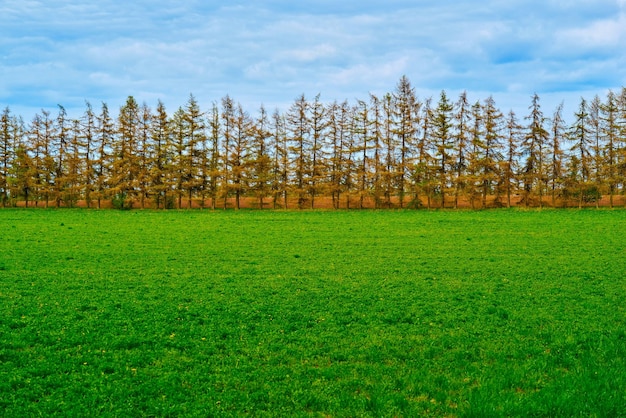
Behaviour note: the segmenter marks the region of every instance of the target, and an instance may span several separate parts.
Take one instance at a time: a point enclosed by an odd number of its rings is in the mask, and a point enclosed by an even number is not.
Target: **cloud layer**
[[[475,101],[493,95],[499,107],[524,113],[534,92],[539,93],[547,108],[563,100],[577,102],[579,97],[605,93],[626,84],[626,2],[619,0],[464,1],[398,0],[357,2],[264,0],[229,2],[192,0],[176,2],[167,0],[135,1],[102,0],[98,2],[59,0],[6,0],[0,4],[0,104],[28,117],[42,108],[51,109],[59,103],[80,113],[87,99],[95,105],[103,101],[116,108],[130,95],[153,106],[159,98],[171,109],[184,104],[192,92],[204,106],[228,94],[252,111],[261,104],[285,109],[301,92],[311,97],[320,92],[324,101],[364,98],[370,93],[390,92],[402,74],[407,75],[422,98],[436,96],[444,88],[452,95],[465,89]]]

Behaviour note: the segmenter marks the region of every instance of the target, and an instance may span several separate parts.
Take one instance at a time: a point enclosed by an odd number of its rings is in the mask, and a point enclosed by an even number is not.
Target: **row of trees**
[[[170,115],[160,101],[154,110],[130,96],[114,117],[105,103],[97,112],[87,103],[83,116],[70,119],[61,105],[54,116],[44,109],[27,124],[7,108],[0,114],[0,199],[1,205],[72,206],[81,201],[91,208],[111,201],[115,207],[189,207],[193,205],[240,208],[243,199],[253,199],[257,207],[314,207],[322,196],[336,207],[457,207],[462,204],[477,207],[523,205],[528,206],[597,204],[601,195],[608,195],[611,206],[615,196],[624,193],[626,181],[626,87],[618,93],[610,91],[605,98],[581,99],[570,125],[564,121],[562,104],[546,117],[537,95],[532,96],[528,113],[520,120],[513,111],[502,114],[492,97],[471,104],[464,92],[454,101],[443,90],[437,100],[419,100],[407,77],[402,77],[392,93],[354,102],[322,103],[319,95],[309,101],[304,95],[297,98],[286,112],[268,113],[262,106],[253,117],[228,95],[203,112],[192,94],[186,104]]]

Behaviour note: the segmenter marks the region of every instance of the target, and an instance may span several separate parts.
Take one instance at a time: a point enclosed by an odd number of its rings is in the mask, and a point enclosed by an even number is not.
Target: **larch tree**
[[[503,191],[506,196],[506,204],[509,209],[512,205],[512,194],[517,191],[517,175],[519,167],[518,163],[520,154],[519,151],[519,146],[521,139],[522,126],[518,122],[515,112],[512,109],[508,114],[506,122],[506,149],[501,171],[502,175]]]
[[[171,128],[170,121],[165,106],[159,99],[155,112],[152,116],[152,121],[150,127],[150,145],[147,151],[150,160],[149,169],[150,194],[154,197],[154,203],[157,209],[161,208],[168,209],[168,193],[171,189],[171,164],[173,151],[172,146]]]
[[[368,148],[370,146],[370,126],[371,126],[368,103],[364,101],[360,100],[354,110],[355,124],[354,122],[355,131],[355,135],[357,139],[355,146],[357,147],[356,150],[360,155],[357,168],[358,188],[359,208],[362,209],[364,205],[364,200],[367,193],[369,180],[368,170],[369,166]]]
[[[381,106],[379,98],[373,94],[370,94],[371,124],[371,147],[373,151],[372,162],[372,191],[374,199],[374,205],[377,210],[381,207],[381,192],[383,188],[381,182],[381,175],[380,171],[382,166],[381,161],[383,137],[382,131],[381,110]],[[418,199],[416,189],[416,200]]]
[[[33,164],[26,141],[26,129],[20,116],[11,115],[10,108],[6,107],[0,117],[0,187],[2,195],[2,203],[3,207],[9,205],[15,206],[20,197],[28,197],[33,186],[34,181]]]
[[[112,174],[111,178],[112,182],[112,190],[117,207],[131,208],[137,197],[138,187],[139,167],[137,151],[139,146],[140,134],[139,130],[140,108],[138,104],[133,96],[129,96],[124,104],[120,109],[118,117],[117,130],[117,139],[113,144],[113,152]]]
[[[339,104],[335,103],[331,106],[330,123],[330,149],[331,156],[329,178],[330,176],[330,189],[332,194],[333,206],[337,209],[341,207],[341,196],[346,195],[346,208],[350,207],[351,192],[355,170],[354,163],[352,156],[354,149],[353,139],[354,125],[353,109],[346,100]]]
[[[193,95],[189,95],[186,106],[182,109],[181,118],[182,150],[179,154],[181,167],[181,181],[182,193],[186,194],[187,198],[187,208],[192,208],[192,199],[201,186],[200,171],[200,149],[203,143],[206,139],[206,127],[204,121],[204,116],[196,99]]]
[[[94,186],[97,200],[97,207],[101,208],[102,200],[108,197],[108,190],[110,186],[111,180],[113,153],[113,144],[115,140],[115,126],[106,103],[102,103],[101,112],[97,117],[96,136],[96,156],[94,160],[95,178],[95,182]]]
[[[95,148],[94,150],[96,131],[96,117],[90,103],[86,101],[86,110],[81,120],[84,151],[84,173],[83,177],[84,183],[84,197],[87,207],[90,208],[92,203],[92,195],[94,187],[94,158]]]
[[[153,118],[152,111],[146,103],[143,103],[139,109],[138,130],[139,139],[136,151],[138,168],[137,169],[137,184],[140,206],[143,210],[146,205],[146,200],[149,196],[151,187],[151,168],[152,160],[150,155],[151,141],[151,135]]]
[[[84,139],[82,135],[81,123],[77,118],[70,121],[71,126],[68,137],[67,150],[65,161],[65,173],[64,180],[65,184],[64,191],[63,200],[66,206],[72,207],[76,206],[78,200],[83,197],[81,191],[84,181],[83,175],[85,170],[84,163]]]
[[[25,207],[29,207],[29,200],[31,193],[35,186],[36,178],[35,179],[36,171],[34,161],[30,154],[27,145],[21,141],[16,144],[15,151],[15,157],[9,172],[9,178],[12,194],[12,199],[16,202],[17,197],[23,197]]]
[[[600,97],[596,94],[589,105],[589,113],[592,138],[593,162],[593,178],[594,186],[601,190],[603,189],[604,181],[603,177],[604,163],[603,161],[604,157],[603,153],[604,141],[602,134],[601,121],[601,111],[602,103]],[[599,198],[596,201],[596,208],[599,208]]]
[[[235,118],[235,102],[227,95],[221,99],[221,115],[222,139],[221,143],[222,147],[221,158],[221,182],[220,193],[223,200],[223,208],[226,209],[228,205],[228,198],[230,194],[231,184],[231,163],[230,150],[232,146],[233,134],[233,126]]]
[[[272,115],[272,135],[273,153],[272,176],[273,208],[275,209],[281,206],[286,210],[288,207],[289,183],[290,169],[289,165],[288,136],[286,130],[286,123],[284,115],[276,109]]]
[[[34,162],[32,161],[31,150],[28,143],[27,138],[28,129],[21,116],[16,116],[14,119],[14,127],[13,132],[12,147],[15,153],[16,163],[18,158],[17,151],[19,147],[23,148],[25,155],[28,170],[26,174],[29,179],[28,184],[28,190],[29,198],[32,193],[34,182]],[[24,197],[24,192],[17,189],[14,193],[16,199],[13,203],[17,203],[17,199],[20,194]]]
[[[532,98],[532,103],[529,108],[531,113],[525,118],[530,121],[521,146],[522,150],[522,154],[526,157],[523,168],[522,177],[524,184],[524,194],[523,198],[526,206],[528,207],[533,199],[537,196],[539,208],[543,206],[543,202],[545,179],[545,152],[546,144],[549,138],[549,134],[545,128],[545,124],[546,120],[541,109],[539,96],[535,93]]]
[[[265,206],[264,198],[271,193],[272,165],[272,161],[270,153],[270,139],[271,137],[269,117],[264,106],[261,106],[255,123],[251,125],[251,136],[250,151],[251,155],[250,170],[250,178],[251,188],[257,200],[259,209],[263,209]]]
[[[618,113],[617,121],[618,127],[618,138],[619,136],[618,145],[618,176],[621,187],[621,193],[623,196],[626,192],[626,87],[622,87],[620,93],[616,95],[617,99]],[[626,201],[624,201],[625,205]]]
[[[52,152],[55,157],[54,190],[55,204],[57,208],[61,206],[67,186],[68,180],[67,166],[68,144],[69,140],[70,124],[67,119],[67,114],[65,108],[59,105],[59,112],[56,119],[56,123],[54,131]]]
[[[310,140],[311,144],[310,153],[310,167],[308,191],[310,196],[312,210],[315,206],[315,198],[321,191],[323,187],[323,183],[325,179],[326,169],[324,165],[325,157],[324,153],[325,147],[325,137],[328,124],[327,115],[327,110],[325,106],[320,100],[319,93],[314,99],[310,106]]]
[[[482,106],[483,139],[477,143],[479,156],[477,161],[478,171],[478,182],[481,192],[481,205],[483,208],[487,207],[487,196],[491,194],[495,194],[496,202],[500,202],[498,183],[500,179],[499,166],[502,159],[503,139],[502,133],[504,117],[495,105],[494,99],[490,96],[484,102]]]
[[[40,114],[36,114],[30,124],[27,134],[27,147],[31,154],[33,169],[33,181],[31,194],[36,207],[38,204],[39,200],[43,194],[45,173],[44,172],[44,151],[45,147],[44,138],[44,131],[45,131],[43,119]]]
[[[199,199],[200,208],[205,208],[207,203],[207,194],[210,194],[210,185],[212,172],[211,167],[212,157],[211,153],[212,149],[208,130],[210,127],[207,120],[205,126],[204,135],[202,136],[198,145],[198,154],[196,158],[198,166],[197,173],[197,192]]]
[[[399,149],[399,159],[396,170],[397,174],[397,179],[399,203],[401,209],[404,205],[407,178],[413,166],[413,152],[415,139],[417,132],[419,106],[415,91],[409,80],[406,76],[402,76],[397,85],[393,95],[393,103],[394,123],[392,131],[396,138]]]
[[[458,208],[459,200],[460,196],[466,191],[467,181],[466,175],[468,166],[467,156],[468,150],[471,118],[471,107],[468,101],[466,92],[464,91],[460,95],[458,100],[455,105],[454,124],[455,122],[454,149],[454,177],[453,181],[454,187],[454,209]]]
[[[435,157],[437,161],[438,171],[438,184],[441,201],[440,206],[444,209],[446,193],[450,184],[450,173],[453,162],[452,158],[453,142],[452,144],[453,132],[453,127],[452,120],[454,107],[449,100],[445,91],[442,90],[438,104],[434,111],[432,122],[432,137],[434,146],[436,150]]]
[[[204,120],[204,116],[194,96],[191,94],[184,109],[183,121],[184,125],[185,147],[183,165],[184,163],[184,179],[183,186],[187,195],[187,207],[191,209],[193,196],[201,187],[202,182],[200,175],[200,170],[201,149],[206,139],[206,126]]]
[[[565,138],[565,122],[562,115],[563,109],[563,104],[561,103],[554,112],[551,122],[551,130],[550,162],[548,176],[547,178],[550,184],[551,200],[551,205],[555,208],[557,195],[561,194],[563,186],[563,162],[564,154],[562,148],[562,144]]]
[[[6,107],[0,116],[0,194],[1,192],[0,198],[3,207],[6,207],[8,203],[10,195],[9,190],[9,174],[14,156],[14,150],[12,146],[12,116],[9,107]]]
[[[186,166],[187,158],[185,154],[187,150],[185,118],[185,110],[180,106],[173,114],[170,122],[171,126],[173,154],[172,157],[172,184],[175,190],[176,198],[176,208],[181,210],[183,196],[185,192],[185,186],[187,182],[187,175]]]
[[[620,129],[618,121],[619,115],[619,110],[615,93],[609,90],[605,103],[600,106],[600,128],[604,143],[603,156],[604,154],[602,176],[605,180],[608,187],[609,201],[610,208],[614,206],[614,198],[620,181],[618,167],[619,139]]]
[[[305,194],[307,190],[310,179],[308,175],[310,171],[309,167],[311,158],[310,131],[310,121],[309,110],[310,106],[304,95],[297,98],[288,111],[286,117],[290,139],[290,144],[289,151],[293,165],[293,171],[295,178],[294,190],[298,197],[298,208],[303,208],[305,201]]]
[[[420,199],[420,193],[425,195],[428,209],[432,208],[432,201],[434,196],[436,177],[436,162],[434,156],[434,150],[431,135],[432,131],[433,111],[431,104],[432,100],[430,98],[425,100],[422,108],[420,122],[420,134],[417,140],[416,153],[417,151],[417,159],[413,170],[413,174],[415,187],[415,197],[416,205],[419,205]]]
[[[53,138],[54,126],[54,121],[50,116],[50,112],[42,110],[40,143],[37,145],[40,149],[36,163],[38,168],[38,174],[40,177],[40,194],[44,200],[44,206],[48,209],[50,198],[54,192],[54,184],[55,162],[51,151]]]
[[[568,138],[571,143],[570,151],[571,155],[568,172],[570,173],[571,186],[577,189],[578,206],[580,209],[587,198],[586,193],[591,181],[592,175],[593,157],[592,153],[593,141],[591,122],[587,101],[582,97],[578,109],[575,113],[575,120],[569,131]]]
[[[479,198],[481,194],[480,174],[481,144],[483,141],[484,133],[483,107],[479,101],[477,101],[471,105],[470,114],[469,139],[467,158],[466,183],[466,193],[472,209],[476,209],[476,202]]]
[[[329,185],[328,189],[331,195],[332,199],[333,208],[338,209],[339,207],[342,190],[343,162],[343,138],[346,134],[347,124],[346,120],[349,113],[347,101],[339,105],[336,101],[330,105],[328,110],[329,116],[329,139],[330,155],[328,164],[329,166]]]
[[[397,189],[397,180],[400,175],[397,165],[399,157],[397,156],[398,150],[397,138],[394,134],[394,109],[393,96],[387,93],[382,100],[382,141],[384,153],[383,163],[381,169],[381,178],[383,190],[384,201],[388,208],[392,207],[392,199]]]
[[[360,154],[356,145],[357,139],[355,133],[355,128],[356,120],[354,116],[355,108],[349,105],[346,108],[347,112],[345,120],[345,128],[342,133],[342,143],[341,147],[342,153],[341,159],[343,169],[341,175],[341,183],[344,194],[346,198],[346,209],[352,208],[352,199],[356,192],[358,183],[357,176],[358,159]]]
[[[208,174],[209,178],[207,183],[208,191],[211,201],[211,207],[214,211],[216,208],[217,200],[219,189],[219,183],[221,174],[220,165],[221,160],[220,155],[220,131],[221,129],[219,108],[217,103],[213,103],[210,111],[208,115],[208,136],[210,157],[208,163]]]
[[[235,196],[235,209],[241,209],[241,197],[245,195],[247,188],[250,164],[250,139],[252,132],[252,121],[248,113],[244,111],[242,106],[238,103],[235,113],[232,128],[232,140],[230,141],[231,147],[229,153],[229,164],[231,168],[231,179],[232,177],[231,189]]]

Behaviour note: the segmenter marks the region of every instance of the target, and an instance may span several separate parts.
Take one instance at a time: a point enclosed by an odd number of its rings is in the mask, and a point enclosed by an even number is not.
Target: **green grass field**
[[[33,210],[0,210],[0,416],[336,416],[452,416],[577,416],[626,417],[626,210],[466,211],[341,211],[288,212]]]

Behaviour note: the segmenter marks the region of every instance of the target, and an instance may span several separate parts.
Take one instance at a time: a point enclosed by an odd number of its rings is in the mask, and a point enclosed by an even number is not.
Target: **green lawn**
[[[267,211],[129,211],[0,209],[0,416],[199,416],[437,416],[579,416],[626,417],[626,210],[374,211],[271,212]]]

